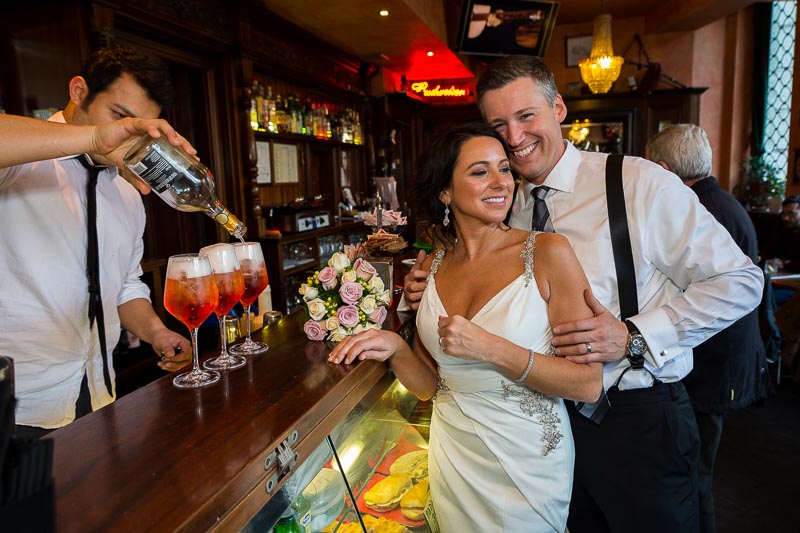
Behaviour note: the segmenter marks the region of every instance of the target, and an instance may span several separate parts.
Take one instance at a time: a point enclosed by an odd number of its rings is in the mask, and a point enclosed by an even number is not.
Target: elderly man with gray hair
[[[701,441],[699,481],[701,532],[713,532],[715,528],[712,488],[713,466],[721,436],[724,414],[765,398],[770,387],[764,346],[760,335],[757,309],[752,311],[694,349],[694,370],[683,379],[694,409]],[[697,194],[700,202],[730,234],[740,249],[756,263],[759,256],[754,226],[744,207],[711,176],[712,152],[707,136],[703,129],[693,124],[678,124],[666,128],[651,138],[646,149],[646,158],[674,173]]]

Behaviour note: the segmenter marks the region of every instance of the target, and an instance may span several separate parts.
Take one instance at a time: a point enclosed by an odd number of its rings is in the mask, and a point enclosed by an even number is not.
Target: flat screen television
[[[558,1],[526,0],[464,0],[460,20],[457,52],[490,56],[500,56],[514,54],[523,54],[541,56],[545,54],[555,23],[558,7]]]

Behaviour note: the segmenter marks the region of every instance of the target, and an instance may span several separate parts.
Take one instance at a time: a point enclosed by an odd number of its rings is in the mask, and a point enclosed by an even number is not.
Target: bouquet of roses
[[[373,266],[363,258],[357,258],[351,263],[352,258],[345,254],[337,252],[330,259],[327,266],[308,277],[307,282],[301,285],[299,291],[306,303],[310,318],[304,325],[304,332],[309,340],[319,341],[326,339],[337,343],[347,336],[356,334],[369,329],[380,329],[387,316],[392,297],[391,287],[387,289]],[[348,251],[353,252],[352,247]]]

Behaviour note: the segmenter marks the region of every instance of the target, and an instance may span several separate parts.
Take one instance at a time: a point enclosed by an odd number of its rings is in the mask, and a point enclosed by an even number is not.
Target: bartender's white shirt
[[[15,365],[16,423],[47,428],[61,427],[74,420],[75,406],[83,376],[87,375],[94,410],[114,401],[104,386],[101,355],[96,325],[90,330],[88,319],[86,193],[87,171],[75,158],[61,158],[0,169],[0,343],[0,354],[12,357]],[[100,276],[109,363],[113,368],[111,355],[120,335],[119,305],[137,298],[149,299],[149,288],[140,280],[145,214],[140,194],[111,167],[100,173],[97,186],[97,221],[100,261]],[[64,122],[63,115],[58,113],[49,120]],[[113,383],[115,374],[110,368]]]
[[[660,381],[673,382],[685,377],[693,367],[692,348],[748,313],[758,305],[762,297],[763,273],[741,251],[729,234],[699,202],[696,195],[673,174],[644,159],[626,157],[623,166],[623,184],[639,300],[639,314],[631,318],[646,340],[649,349],[644,364]],[[579,151],[566,140],[567,150],[543,183],[551,189],[545,199],[555,232],[567,237],[581,264],[596,298],[619,318],[620,308],[608,218],[605,185],[606,154]],[[512,227],[530,229],[534,202],[530,194],[534,184],[523,182],[512,207]],[[621,390],[651,386],[652,379],[645,372],[632,370],[626,373],[620,386]],[[617,363],[604,365],[604,385],[607,390],[630,364],[624,358]]]

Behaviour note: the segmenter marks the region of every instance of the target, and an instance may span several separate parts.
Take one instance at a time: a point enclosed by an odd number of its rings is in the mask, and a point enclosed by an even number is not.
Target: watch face
[[[647,346],[645,341],[642,335],[638,334],[633,334],[635,335],[631,335],[628,343],[628,347],[629,351],[632,356],[641,356],[645,353]]]

